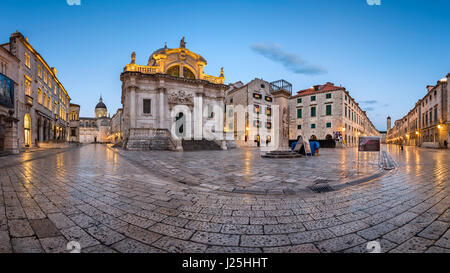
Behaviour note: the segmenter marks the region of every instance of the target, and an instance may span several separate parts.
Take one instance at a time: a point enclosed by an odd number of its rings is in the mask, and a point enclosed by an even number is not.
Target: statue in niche
[[[131,57],[131,64],[135,64],[136,62],[136,53],[134,52],[132,52]]]

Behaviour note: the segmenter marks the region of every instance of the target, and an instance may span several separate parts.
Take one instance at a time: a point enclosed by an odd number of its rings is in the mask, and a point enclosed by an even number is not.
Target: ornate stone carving
[[[282,136],[283,140],[288,138],[289,136],[289,127],[288,112],[286,106],[284,109],[283,107],[282,120]]]
[[[193,101],[193,95],[184,91],[185,90],[181,90],[179,91],[170,93],[168,96],[168,103],[171,105],[184,105],[193,106],[194,102]]]

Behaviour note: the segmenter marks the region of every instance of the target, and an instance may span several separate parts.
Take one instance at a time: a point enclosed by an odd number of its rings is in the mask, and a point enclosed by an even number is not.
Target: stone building
[[[79,139],[80,143],[109,143],[110,141],[108,137],[110,132],[111,124],[111,119],[107,115],[107,108],[103,101],[101,95],[99,101],[95,108],[95,113],[94,117],[79,117]]]
[[[126,65],[120,78],[122,82],[123,128],[124,144],[126,149],[172,149],[181,150],[194,141],[198,141],[213,147],[226,148],[226,143],[223,139],[223,119],[221,125],[219,121],[223,118],[224,98],[227,87],[224,83],[223,69],[218,77],[211,76],[204,73],[204,68],[207,63],[203,57],[187,49],[186,44],[183,37],[178,48],[170,48],[164,47],[153,52],[150,56],[147,65],[136,65],[136,55],[133,51],[130,63]]]
[[[20,60],[3,47],[0,45],[0,154],[15,154],[19,153],[18,139],[17,124],[19,120],[14,117],[15,110],[15,90],[17,90],[19,85],[18,79],[18,75]]]
[[[439,80],[435,86],[428,85],[426,95],[415,104],[414,108],[409,111],[407,115],[396,121],[394,127],[388,132],[387,141],[389,143],[435,148],[449,148],[450,132],[449,127],[450,117],[449,111],[450,105],[449,90],[450,88],[448,82],[450,79],[450,73],[444,78]]]
[[[225,101],[227,109],[226,117],[227,119],[226,129],[231,131],[237,145],[242,146],[251,146],[256,147],[265,146],[269,146],[273,140],[273,111],[278,109],[274,109],[275,102],[273,94],[282,88],[291,94],[292,90],[292,85],[286,81],[282,80],[270,83],[262,79],[256,78],[245,85],[240,81],[229,85],[226,95]],[[279,86],[280,82],[284,85]]]
[[[358,136],[380,136],[378,131],[367,116],[365,111],[361,109],[356,101],[352,98],[347,90],[343,87],[336,86],[331,82],[321,85],[317,85],[305,90],[298,91],[297,94],[291,97],[289,105],[290,119],[290,139],[293,140],[300,136],[312,140],[329,140],[333,139],[342,141],[345,146],[357,146]]]
[[[111,127],[109,137],[110,142],[113,143],[118,143],[123,141],[123,131],[122,127],[123,121],[123,109],[121,108],[117,110],[117,112],[112,116],[111,121]]]
[[[14,113],[12,117],[18,120],[17,129],[17,140],[19,149],[23,149],[37,146],[44,147],[56,142],[64,142],[68,140],[69,117],[68,113],[70,98],[66,90],[57,77],[57,71],[54,67],[50,67],[44,59],[21,33],[17,32],[10,35],[9,43],[1,44],[2,52],[7,51],[19,60],[19,65],[14,67],[15,71],[8,72],[14,74],[17,80],[17,84],[14,90]]]
[[[70,103],[70,118],[69,116],[70,122],[69,121],[70,126],[69,141],[72,142],[76,142],[76,143],[80,142],[80,131],[79,133],[80,121],[79,116],[80,110],[80,106],[76,104]]]

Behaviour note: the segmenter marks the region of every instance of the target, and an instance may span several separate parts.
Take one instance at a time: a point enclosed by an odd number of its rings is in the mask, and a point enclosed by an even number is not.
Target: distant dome
[[[98,109],[98,108],[102,108],[106,109],[107,108],[105,104],[103,102],[99,102],[96,106],[95,108]]]
[[[98,103],[95,108],[96,109],[107,109],[106,105],[103,103],[102,98],[101,96],[100,99]]]

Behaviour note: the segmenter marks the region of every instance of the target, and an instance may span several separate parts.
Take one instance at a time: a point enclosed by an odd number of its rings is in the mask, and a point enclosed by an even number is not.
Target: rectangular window
[[[326,123],[326,127],[329,128],[331,128],[331,123],[329,122],[330,123]]]
[[[314,124],[311,124],[311,128],[314,129],[316,128],[316,124],[312,123]]]
[[[27,79],[25,79],[25,95],[31,96],[31,82]]]
[[[258,93],[253,93],[253,97],[256,99],[261,99],[262,97],[262,95]]]
[[[311,107],[311,117],[315,117],[316,115],[316,107]]]
[[[316,96],[311,96],[311,101],[316,101]]]
[[[256,128],[259,128],[260,126],[260,120],[254,120],[253,122],[253,126]]]
[[[266,114],[267,116],[271,116],[272,114],[271,109],[272,108],[268,107],[266,109]]]
[[[332,105],[330,104],[331,105],[326,105],[326,115],[328,116],[332,115]]]
[[[297,101],[298,104],[302,103],[302,98],[298,98]]]
[[[143,99],[143,113],[146,114],[151,114],[151,100],[149,99]]]
[[[266,124],[266,128],[269,129],[273,128],[272,127],[272,126],[271,122],[267,122]]]
[[[260,112],[260,106],[258,105],[254,105],[254,113],[259,114]]]
[[[326,94],[326,99],[331,99],[332,98],[332,94],[331,93],[327,93],[329,94]]]
[[[438,109],[436,106],[434,109],[434,119],[436,123],[438,120]]]
[[[347,95],[345,95],[345,101],[347,101],[348,97],[347,99]]]
[[[302,109],[297,109],[297,118],[302,118]]]
[[[297,125],[297,129],[300,129],[298,130],[302,129],[302,125],[298,124],[300,125]]]
[[[233,103],[233,98],[230,98],[230,103]]]
[[[42,69],[41,65],[38,65],[38,77],[41,78],[42,78]]]
[[[29,68],[31,68],[31,58],[29,54],[27,53],[25,53],[25,66]]]

